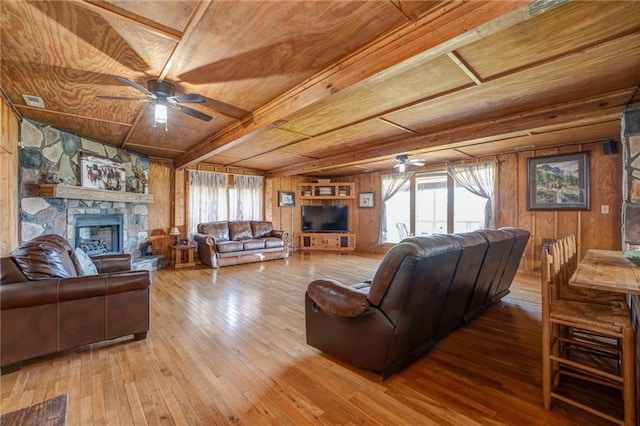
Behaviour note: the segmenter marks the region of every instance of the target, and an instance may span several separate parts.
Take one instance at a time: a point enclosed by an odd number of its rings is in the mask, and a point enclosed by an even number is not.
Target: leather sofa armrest
[[[332,314],[343,317],[355,317],[361,315],[370,305],[367,299],[367,295],[356,288],[352,288],[332,279],[320,279],[310,283],[307,290],[307,294],[314,303],[323,310]]]
[[[196,243],[211,246],[215,251],[215,238],[207,234],[204,234],[198,233],[193,235],[193,238]]]
[[[273,237],[280,238],[284,240],[286,240],[288,236],[288,232],[283,230],[272,230],[270,235]]]
[[[97,269],[100,274],[113,272],[130,271],[132,268],[132,263],[131,254],[126,253],[124,254],[107,254],[90,256]]]

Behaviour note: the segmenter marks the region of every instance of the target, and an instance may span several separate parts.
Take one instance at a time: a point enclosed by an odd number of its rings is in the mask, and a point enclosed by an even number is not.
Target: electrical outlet
[[[609,205],[601,205],[601,214],[609,214]]]

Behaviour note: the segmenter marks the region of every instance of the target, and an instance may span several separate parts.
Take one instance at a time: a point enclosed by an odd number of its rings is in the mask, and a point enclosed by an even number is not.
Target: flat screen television
[[[345,205],[337,205],[333,206],[329,205],[302,205],[302,228],[303,232],[348,232],[348,207]]]

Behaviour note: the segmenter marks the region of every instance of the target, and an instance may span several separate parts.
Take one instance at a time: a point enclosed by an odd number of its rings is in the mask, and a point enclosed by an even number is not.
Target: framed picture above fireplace
[[[81,153],[80,161],[81,161],[81,186],[90,188],[124,192],[126,187],[125,180],[126,177],[124,164],[108,158],[85,153]]]

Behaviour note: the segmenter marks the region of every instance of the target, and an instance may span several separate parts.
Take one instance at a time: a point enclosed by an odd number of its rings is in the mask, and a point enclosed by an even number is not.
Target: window
[[[409,177],[404,183],[397,178],[399,174],[382,176],[382,190],[384,205],[381,230],[380,243],[395,243],[410,235],[437,233],[467,232],[485,227],[493,227],[492,211],[495,162],[450,167],[443,171],[424,173]],[[389,195],[385,197],[385,190]]]
[[[263,208],[263,178],[258,176],[234,175],[234,184],[229,186],[227,174],[197,170],[190,170],[188,188],[188,235],[190,239],[197,230],[197,225],[201,223],[225,220],[261,220]]]
[[[438,172],[434,173],[422,174],[416,176],[416,185],[415,234],[442,233],[447,233],[448,228],[447,223],[448,199],[447,176],[446,172]]]

